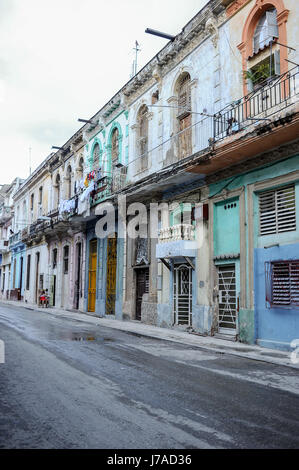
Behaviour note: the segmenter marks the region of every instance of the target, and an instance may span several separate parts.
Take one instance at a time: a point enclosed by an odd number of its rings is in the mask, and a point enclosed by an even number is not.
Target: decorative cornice
[[[227,5],[226,11],[227,17],[231,17],[252,0],[235,0],[235,1],[228,6]]]
[[[225,8],[220,0],[212,0],[185,26],[180,34],[176,36],[174,40],[169,42],[152,60],[148,65],[141,71],[124,87],[123,91],[124,95],[131,98],[131,102],[135,100],[152,86],[161,82],[164,76],[175,66],[179,63],[197,47],[201,42],[212,34],[211,40],[215,48],[217,47],[218,39],[218,27],[224,19],[225,12]]]

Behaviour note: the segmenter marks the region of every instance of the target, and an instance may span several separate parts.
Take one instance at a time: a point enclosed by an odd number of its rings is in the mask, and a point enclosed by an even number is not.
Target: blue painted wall
[[[255,312],[255,337],[258,343],[262,346],[287,350],[291,350],[290,345],[291,341],[295,339],[299,339],[299,308],[283,307],[285,308],[268,308],[266,305],[266,294],[265,263],[270,261],[291,260],[299,259],[299,243],[295,244],[287,245],[267,249],[259,248],[255,249],[254,257],[254,261]]]
[[[10,285],[10,289],[20,289],[21,265],[21,259],[23,256],[22,282],[21,289],[21,295],[24,295],[25,282],[26,270],[26,246],[21,243],[11,247],[11,270]],[[15,259],[16,261],[16,268],[15,266],[16,271],[14,277],[14,273]]]

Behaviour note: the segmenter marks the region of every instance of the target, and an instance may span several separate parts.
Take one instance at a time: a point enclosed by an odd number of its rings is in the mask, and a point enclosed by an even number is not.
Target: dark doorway
[[[23,257],[21,257],[20,262],[20,273],[19,282],[20,280],[19,285],[19,293],[20,299],[18,300],[21,300],[22,292],[23,275]]]
[[[81,286],[81,265],[82,249],[82,245],[83,244],[79,243],[77,245],[77,264],[76,283],[75,303],[75,307],[78,311],[79,307],[80,296]]]
[[[143,295],[146,293],[149,293],[149,268],[143,268],[145,269],[140,269],[136,270],[136,320],[141,321],[141,312]]]
[[[56,298],[56,275],[54,275],[53,278],[53,307],[55,306]]]
[[[39,304],[39,269],[40,255],[39,251],[36,255],[36,272],[35,287],[36,297],[35,299],[37,304]]]

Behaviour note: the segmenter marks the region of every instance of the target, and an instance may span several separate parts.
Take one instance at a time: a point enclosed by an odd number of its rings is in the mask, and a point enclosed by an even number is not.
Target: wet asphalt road
[[[56,448],[148,449],[239,448],[299,448],[299,372],[292,369],[207,351],[174,343],[142,337],[103,327],[61,318],[48,314],[0,304],[0,339],[5,340],[6,362],[0,365],[0,448]]]

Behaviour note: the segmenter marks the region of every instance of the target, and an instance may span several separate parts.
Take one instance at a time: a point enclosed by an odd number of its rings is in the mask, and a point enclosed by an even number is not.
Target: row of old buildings
[[[1,265],[0,294],[2,298],[20,300],[30,304],[38,303],[41,291],[48,289],[51,307],[77,310],[120,319],[135,320],[169,328],[175,326],[206,334],[282,349],[289,349],[291,340],[299,338],[299,155],[298,4],[297,0],[212,0],[138,73],[127,83],[55,153],[50,154],[24,182],[18,179],[0,189]],[[107,217],[113,208],[113,222]]]

